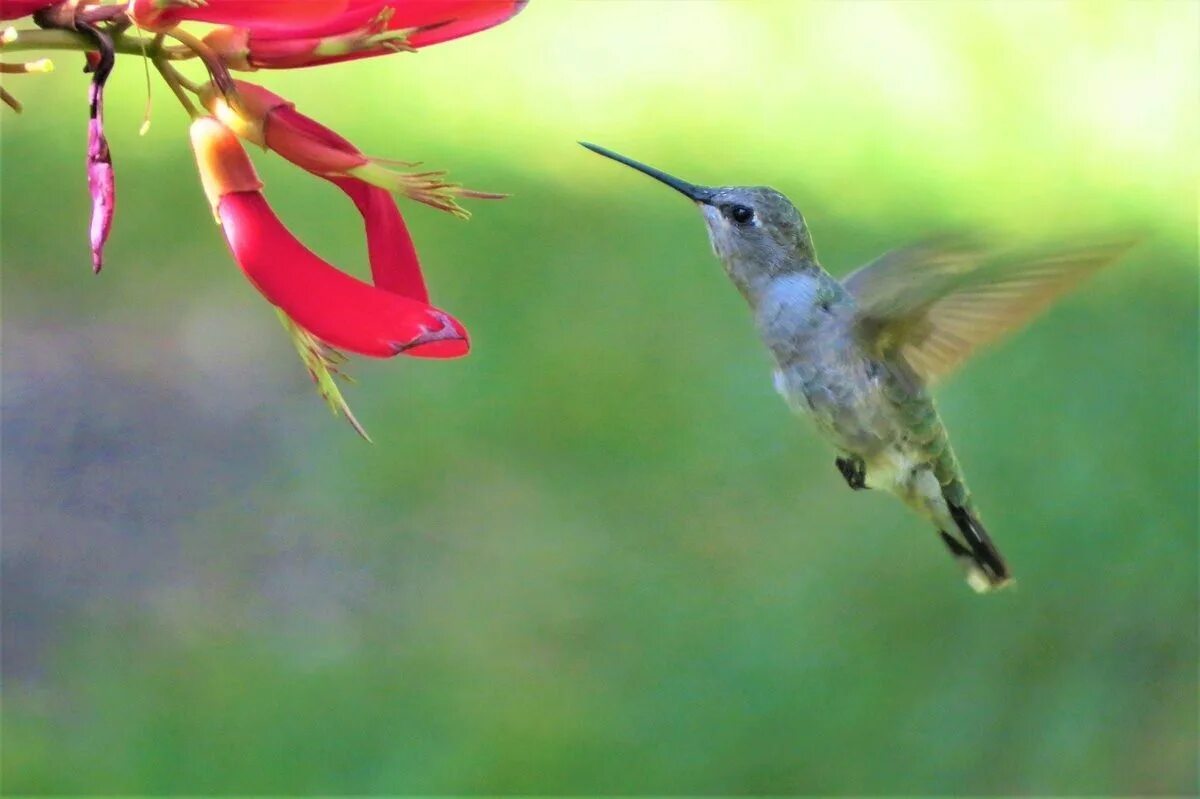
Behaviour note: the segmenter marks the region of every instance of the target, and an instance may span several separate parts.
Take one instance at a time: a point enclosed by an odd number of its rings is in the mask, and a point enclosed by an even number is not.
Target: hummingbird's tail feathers
[[[986,593],[1004,586],[1008,584],[1009,580],[999,581],[985,568],[981,565],[978,558],[969,548],[952,536],[944,531],[939,531],[939,535],[947,548],[964,569],[968,585],[978,593]]]
[[[983,593],[1004,587],[1012,581],[1011,573],[1001,554],[980,522],[967,508],[947,502],[950,514],[962,538],[962,542],[945,531],[939,531],[941,538],[951,552],[967,568],[967,580],[971,587],[978,592]]]

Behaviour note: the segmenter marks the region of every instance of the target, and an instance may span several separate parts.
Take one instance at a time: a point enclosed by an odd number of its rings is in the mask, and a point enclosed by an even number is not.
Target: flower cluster
[[[465,218],[459,199],[489,199],[503,196],[467,190],[438,171],[403,172],[404,163],[367,157],[348,140],[297,110],[294,104],[261,86],[231,77],[231,71],[306,67],[421,48],[477,32],[506,21],[519,11],[526,0],[135,0],[111,4],[89,0],[0,0],[0,21],[30,16],[40,29],[6,29],[0,37],[0,53],[42,49],[73,49],[85,52],[90,75],[87,174],[92,203],[90,237],[93,271],[99,272],[114,217],[116,180],[102,116],[104,87],[119,54],[145,57],[155,68],[192,118],[190,137],[203,188],[236,262],[254,287],[274,306],[323,397],[366,437],[335,385],[346,353],[385,358],[400,354],[430,358],[459,358],[470,349],[465,328],[449,314],[432,305],[418,257],[395,199],[400,195]],[[372,282],[364,282],[336,268],[305,247],[272,212],[242,141],[270,150],[308,173],[327,180],[348,197],[363,218]],[[46,72],[50,62],[43,60],[0,64],[3,73]],[[192,58],[203,64],[207,74],[204,81],[191,81],[177,65]],[[202,39],[187,28],[192,22],[216,25]],[[0,87],[0,100],[19,112],[17,99]]]

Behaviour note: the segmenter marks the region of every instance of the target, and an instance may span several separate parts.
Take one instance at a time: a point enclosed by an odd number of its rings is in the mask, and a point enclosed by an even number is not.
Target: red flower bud
[[[410,174],[395,171],[379,161],[367,157],[352,143],[332,130],[297,111],[292,103],[260,86],[244,81],[234,81],[238,97],[236,110],[227,102],[222,92],[212,83],[203,86],[200,96],[205,107],[241,137],[270,149],[305,170],[323,177],[349,176],[464,218],[470,215],[456,202],[456,198],[496,199],[503,196],[472,191],[447,181],[444,171],[432,171]]]
[[[294,104],[262,87],[245,81],[233,81],[237,91],[238,105],[236,112],[227,102],[219,89],[212,83],[204,85],[200,97],[205,107],[241,137],[272,150],[303,169],[318,175],[339,174],[367,163],[368,159],[353,144],[330,129],[294,111]]]
[[[422,357],[446,358],[465,355],[469,348],[466,330],[448,314],[422,302],[367,284],[338,270],[304,247],[274,215],[260,191],[262,185],[235,134],[219,121],[205,117],[192,123],[191,138],[205,191],[224,232],[233,255],[252,284],[296,323],[333,347],[369,356],[388,357],[402,353]]]

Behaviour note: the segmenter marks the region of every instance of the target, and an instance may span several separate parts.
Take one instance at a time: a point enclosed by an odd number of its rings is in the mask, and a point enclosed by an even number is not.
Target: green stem
[[[94,43],[85,36],[67,30],[19,30],[15,40],[0,47],[0,52],[16,52],[32,50],[62,50],[85,51],[94,49]],[[165,49],[153,40],[127,34],[123,34],[114,38],[114,48],[117,53],[169,59],[189,58],[194,54]]]
[[[193,120],[203,115],[195,105],[185,91],[185,87],[195,86],[182,75],[168,62],[162,57],[153,59],[154,65],[175,96]],[[199,90],[197,86],[194,90]]]
[[[171,80],[175,82],[193,94],[199,94],[201,86],[188,78],[169,62],[170,61],[161,54],[153,59],[160,72],[164,73],[164,78],[169,74]]]
[[[2,87],[0,87],[0,102],[10,107],[17,113],[22,113],[22,106],[20,102]]]
[[[122,33],[113,37],[114,51],[121,54],[136,55],[150,60],[186,111],[193,119],[203,115],[187,94],[187,90],[197,94],[200,88],[171,65],[170,61],[195,57],[197,53],[164,46],[162,34],[150,38]],[[0,54],[4,53],[37,50],[88,51],[95,49],[95,43],[84,35],[63,29],[19,30],[16,40],[0,45]]]
[[[232,77],[219,56],[202,40],[188,32],[177,27],[166,34],[179,41],[192,51],[205,65],[208,70],[212,80],[226,97],[232,98],[236,96],[236,91]]]

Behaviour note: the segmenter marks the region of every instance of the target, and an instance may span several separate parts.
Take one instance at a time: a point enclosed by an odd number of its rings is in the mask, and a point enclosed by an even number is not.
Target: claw
[[[835,459],[835,464],[845,479],[850,488],[854,490],[861,490],[867,488],[865,481],[865,463],[861,458],[853,457],[840,458]]]

